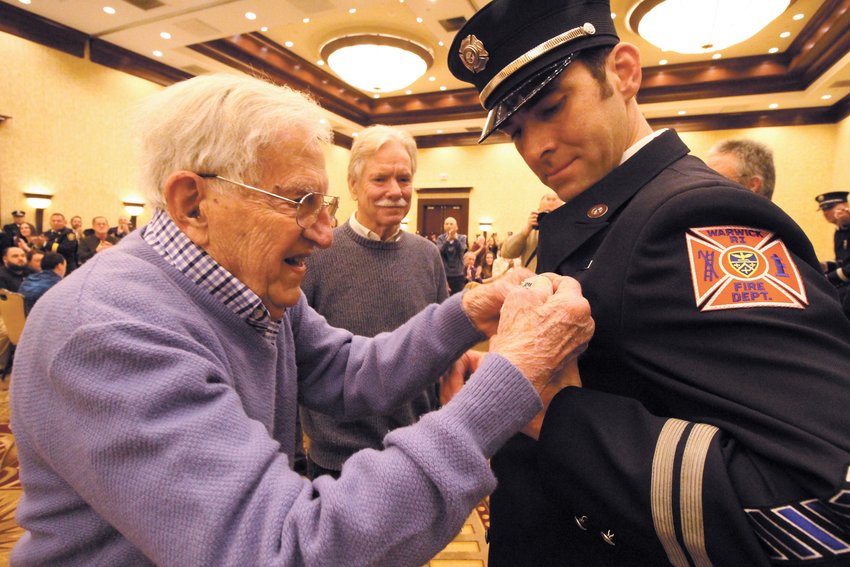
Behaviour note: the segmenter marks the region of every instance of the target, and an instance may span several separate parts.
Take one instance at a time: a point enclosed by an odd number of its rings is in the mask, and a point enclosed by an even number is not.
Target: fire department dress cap
[[[479,92],[482,104],[489,112],[479,143],[488,136],[565,69],[573,61],[573,55],[588,48],[614,45],[620,42],[614,27],[608,0],[494,0],[474,15],[457,34],[449,51],[448,62],[452,74],[459,79],[473,84]]]
[[[838,204],[847,202],[849,193],[846,191],[838,191],[834,192],[830,192],[819,195],[815,198],[820,210],[828,210]]]

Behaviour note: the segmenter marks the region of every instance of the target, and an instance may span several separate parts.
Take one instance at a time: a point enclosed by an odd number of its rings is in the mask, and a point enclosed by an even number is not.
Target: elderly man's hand
[[[594,331],[594,323],[591,317],[589,302],[582,296],[579,283],[571,278],[548,274],[534,277],[530,288],[514,288],[505,300],[498,327],[498,334],[490,341],[490,351],[500,354],[511,362],[523,373],[545,400],[544,392],[550,400],[554,393],[543,391],[555,380],[556,391],[567,385],[581,385],[576,366],[562,372],[586,347]]]
[[[473,372],[475,372],[480,365],[483,359],[485,353],[473,350],[468,350],[440,377],[439,400],[441,406],[446,405],[463,386]]]
[[[509,292],[516,289],[523,280],[534,276],[534,273],[524,268],[517,268],[506,273],[502,276],[485,285],[477,286],[464,292],[462,300],[462,305],[465,312],[479,331],[490,337],[494,335],[498,328],[501,309]]]

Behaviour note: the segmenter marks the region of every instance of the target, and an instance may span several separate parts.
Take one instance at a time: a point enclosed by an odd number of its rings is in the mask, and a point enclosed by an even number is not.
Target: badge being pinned
[[[773,238],[775,234],[765,230],[736,226],[718,226],[714,227],[691,228],[686,238],[696,305],[702,311],[758,307],[771,307],[804,308],[808,302],[802,278],[789,252],[781,240]]]

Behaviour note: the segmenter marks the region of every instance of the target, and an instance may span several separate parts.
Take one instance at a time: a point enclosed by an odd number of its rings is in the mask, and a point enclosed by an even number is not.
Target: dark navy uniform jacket
[[[71,229],[66,227],[58,231],[51,230],[44,233],[46,240],[44,251],[56,252],[60,253],[66,260],[67,264],[67,269],[69,272],[77,267],[77,250],[78,242],[75,232]]]
[[[500,484],[491,499],[490,567],[577,565],[850,565],[850,324],[841,311],[835,291],[823,276],[811,245],[801,229],[773,203],[723,179],[693,156],[673,131],[666,131],[592,187],[541,221],[538,272],[552,271],[579,279],[596,323],[595,336],[579,361],[583,388],[565,388],[551,401],[538,443],[519,435],[491,460]]]

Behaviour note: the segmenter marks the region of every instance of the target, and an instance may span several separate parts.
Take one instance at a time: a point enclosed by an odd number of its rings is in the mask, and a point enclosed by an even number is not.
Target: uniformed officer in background
[[[607,0],[494,0],[473,16],[459,32],[448,54],[453,75],[475,85],[489,114],[481,138],[503,130],[535,174],[566,203],[540,222],[538,272],[553,271],[578,278],[591,305],[597,333],[579,362],[579,375],[565,378],[551,399],[537,439],[517,438],[491,460],[500,484],[491,499],[490,566],[633,565],[762,565],[817,559],[818,565],[848,564],[850,545],[850,322],[843,316],[835,291],[822,275],[812,245],[799,227],[773,203],[723,178],[694,157],[672,129],[653,132],[635,102],[641,81],[640,52],[617,38]]]
[[[66,273],[69,273],[78,266],[76,256],[77,252],[78,240],[75,231],[66,226],[66,219],[62,213],[53,213],[50,218],[51,230],[45,232],[44,234],[46,241],[44,248],[45,252],[57,252],[66,258],[67,268]]]
[[[848,206],[848,192],[843,191],[825,193],[817,196],[816,201],[826,220],[837,227],[834,237],[834,248],[835,260],[823,263],[822,267],[828,279],[838,290],[846,314],[850,317],[850,206]]]

